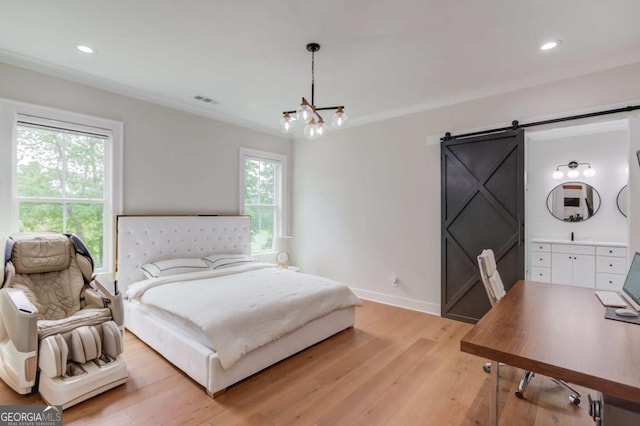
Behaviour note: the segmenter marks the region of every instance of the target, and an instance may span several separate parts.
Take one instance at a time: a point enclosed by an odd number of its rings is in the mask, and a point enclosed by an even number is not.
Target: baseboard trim
[[[440,305],[403,297],[395,296],[363,289],[352,288],[352,291],[359,297],[363,299],[403,308],[417,311],[433,315],[440,316]]]

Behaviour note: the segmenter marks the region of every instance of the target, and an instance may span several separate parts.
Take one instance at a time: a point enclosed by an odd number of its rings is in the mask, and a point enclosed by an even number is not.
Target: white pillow
[[[149,263],[140,267],[148,278],[155,278],[192,272],[203,271],[209,269],[209,265],[204,260],[197,258],[176,258]]]
[[[218,255],[211,255],[204,258],[209,264],[211,269],[219,269],[236,266],[249,263],[257,262],[259,260],[246,254],[220,254]]]

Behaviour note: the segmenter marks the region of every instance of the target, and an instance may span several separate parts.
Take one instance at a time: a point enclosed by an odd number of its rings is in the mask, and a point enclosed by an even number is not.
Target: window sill
[[[278,253],[275,251],[263,251],[265,252],[254,253],[250,254],[254,257],[258,259],[263,262],[272,263],[275,261],[275,255]]]

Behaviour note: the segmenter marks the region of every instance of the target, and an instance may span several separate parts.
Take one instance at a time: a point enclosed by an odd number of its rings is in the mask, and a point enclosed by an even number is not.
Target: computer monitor
[[[622,290],[622,294],[627,301],[638,311],[640,311],[640,252],[636,252],[633,259]]]

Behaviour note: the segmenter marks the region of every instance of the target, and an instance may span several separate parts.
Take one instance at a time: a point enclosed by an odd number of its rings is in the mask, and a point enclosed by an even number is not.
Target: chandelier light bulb
[[[561,171],[557,169],[557,170],[553,172],[553,179],[557,179],[555,180],[562,179],[564,177],[564,173]]]
[[[306,99],[302,98],[302,102],[296,111],[297,119],[306,123],[307,123],[312,119],[313,115],[313,111],[311,107],[308,103]]]
[[[295,120],[291,117],[290,117],[289,113],[285,113],[283,117],[280,121],[280,128],[283,133],[290,133],[294,126],[294,122]]]
[[[575,169],[572,169],[568,171],[567,176],[572,179],[574,179],[578,177],[579,175],[579,171]]]
[[[311,140],[316,138],[318,136],[317,131],[316,124],[315,120],[312,118],[309,122],[305,127],[304,131],[304,135],[307,139]]]
[[[320,117],[315,127],[316,136],[314,137],[319,137],[323,135],[324,131],[324,122],[322,118]]]
[[[344,112],[342,107],[341,107],[337,109],[332,118],[332,126],[335,128],[339,128],[343,126],[347,120],[348,116]]]
[[[592,167],[588,167],[585,171],[584,169],[583,175],[586,177],[591,177],[595,176],[596,172]]]

